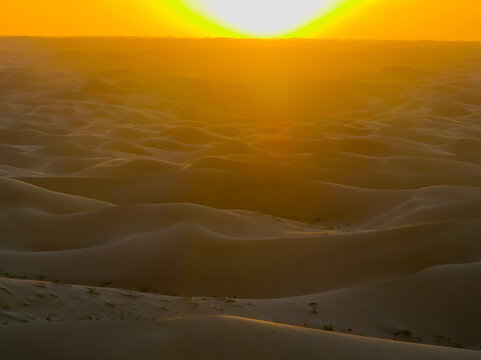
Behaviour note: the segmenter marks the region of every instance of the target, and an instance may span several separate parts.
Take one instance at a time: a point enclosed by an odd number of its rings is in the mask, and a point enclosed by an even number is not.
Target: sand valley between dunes
[[[29,38],[0,38],[0,359],[9,359],[426,359],[481,359],[481,43],[293,40]]]

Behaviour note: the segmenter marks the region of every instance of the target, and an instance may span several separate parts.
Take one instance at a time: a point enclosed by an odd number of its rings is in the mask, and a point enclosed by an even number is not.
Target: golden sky
[[[94,35],[115,36],[169,36],[186,37],[229,36],[229,32],[223,30],[182,9],[179,4],[183,0],[2,0],[0,15],[0,35],[31,35],[66,36]],[[337,0],[346,2],[342,8],[321,21],[316,22],[302,31],[293,35],[307,37],[367,39],[398,39],[415,40],[419,39],[442,40],[481,40],[481,0]]]

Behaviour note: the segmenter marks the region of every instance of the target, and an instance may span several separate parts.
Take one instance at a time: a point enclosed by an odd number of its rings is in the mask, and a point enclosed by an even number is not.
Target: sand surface
[[[430,359],[481,359],[481,43],[223,40],[0,38],[0,346],[3,359]]]

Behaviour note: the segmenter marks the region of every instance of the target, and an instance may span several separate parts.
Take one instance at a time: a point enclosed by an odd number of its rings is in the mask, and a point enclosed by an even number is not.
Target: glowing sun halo
[[[333,9],[340,4],[343,0],[181,0],[186,6],[200,15],[212,22],[223,27],[248,36],[261,37],[272,37],[285,35],[294,31],[308,24]]]

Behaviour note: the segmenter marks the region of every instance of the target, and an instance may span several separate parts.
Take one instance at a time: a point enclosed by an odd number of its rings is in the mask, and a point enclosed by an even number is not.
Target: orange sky
[[[0,35],[43,35],[66,36],[88,35],[167,36],[191,37],[218,36],[224,35],[207,28],[178,13],[174,13],[166,4],[175,4],[175,0],[3,0],[0,11]],[[343,12],[326,24],[322,24],[306,35],[312,37],[382,39],[477,40],[481,40],[481,0],[360,0],[360,3]]]

